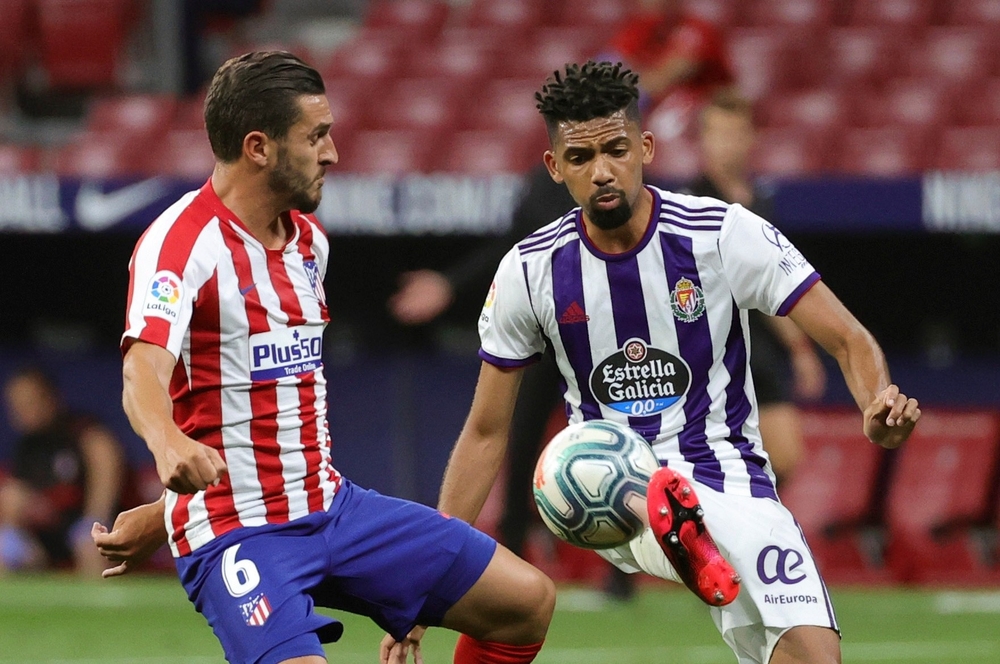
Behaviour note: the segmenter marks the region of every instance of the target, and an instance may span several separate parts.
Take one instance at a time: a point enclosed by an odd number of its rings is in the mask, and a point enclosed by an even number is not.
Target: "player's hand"
[[[216,450],[179,433],[170,438],[156,459],[157,472],[161,481],[166,488],[181,494],[191,494],[217,484],[227,469],[226,465],[221,456]]]
[[[427,628],[423,626],[415,626],[402,642],[397,642],[392,636],[387,634],[383,639],[380,646],[380,664],[407,664],[408,652],[412,651],[414,664],[423,664],[422,654],[420,648],[420,642]]]
[[[864,434],[873,442],[887,449],[898,448],[909,436],[921,415],[917,401],[901,393],[897,385],[890,385],[864,410]]]
[[[162,500],[155,503],[142,505],[119,514],[110,532],[103,524],[95,522],[91,529],[91,536],[100,554],[116,566],[104,570],[101,577],[106,578],[125,574],[147,559],[166,542],[167,535],[164,522],[163,504]]]

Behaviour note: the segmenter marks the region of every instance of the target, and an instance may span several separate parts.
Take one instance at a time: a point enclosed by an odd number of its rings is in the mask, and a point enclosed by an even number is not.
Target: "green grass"
[[[190,605],[174,577],[137,577],[106,581],[80,582],[68,576],[0,578],[0,664],[209,664],[223,661],[221,650],[209,628]],[[736,659],[723,644],[704,607],[686,591],[645,586],[635,601],[626,604],[606,602],[595,592],[577,588],[561,588],[559,604],[545,648],[536,661],[540,664],[729,664]],[[872,589],[835,589],[833,596],[844,633],[844,661],[852,663],[1000,664],[1000,592],[972,593]],[[376,663],[380,630],[366,619],[340,614],[347,628],[343,639],[326,650],[332,664]],[[424,644],[427,664],[449,664],[456,635],[443,630],[431,630]]]

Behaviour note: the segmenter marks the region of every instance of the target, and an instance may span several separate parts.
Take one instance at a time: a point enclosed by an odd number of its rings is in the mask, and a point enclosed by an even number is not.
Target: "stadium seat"
[[[931,165],[934,169],[983,172],[1000,171],[1000,124],[989,127],[970,127],[948,128],[942,133],[936,158]]]
[[[761,124],[768,127],[800,127],[826,130],[845,125],[852,113],[851,98],[838,88],[828,87],[775,95],[762,101],[759,114]]]
[[[856,105],[854,116],[858,125],[873,127],[910,126],[935,128],[949,124],[954,112],[954,89],[943,81],[920,77],[895,79],[889,82],[883,90],[862,92],[862,96],[865,101]]]
[[[537,110],[534,95],[541,86],[537,76],[525,79],[499,79],[488,82],[480,92],[472,101],[465,115],[463,126],[469,129],[497,129],[514,132],[540,132],[545,126]]]
[[[398,76],[405,61],[406,49],[413,45],[413,41],[403,30],[387,28],[383,29],[366,29],[361,30],[355,37],[335,50],[331,55],[325,58],[317,58],[314,65],[320,72],[324,80],[353,77],[367,80],[374,90],[382,81]]]
[[[468,98],[467,91],[462,89],[458,80],[446,78],[415,78],[397,80],[375,100],[371,102],[368,111],[369,119],[368,128],[377,129],[418,129],[432,131],[453,127],[463,110],[463,101]]]
[[[1000,578],[980,556],[970,532],[973,527],[987,525],[993,514],[995,496],[992,490],[1000,451],[1000,422],[995,412],[950,412],[936,409],[924,412],[918,427],[902,449],[887,503],[889,538],[886,560],[900,581],[938,584],[981,583],[991,578]]]
[[[41,153],[36,146],[0,143],[0,177],[35,172],[41,168]]]
[[[737,25],[743,25],[743,3],[735,2],[731,0],[697,0],[686,3],[686,8],[693,14],[702,18],[724,30]]]
[[[9,78],[14,77],[21,67],[25,54],[25,46],[34,41],[28,34],[29,0],[0,0],[0,26],[4,26],[0,31],[0,85]]]
[[[910,70],[913,76],[920,76],[952,82],[961,81],[974,81],[997,74],[996,59],[999,54],[996,32],[985,29],[963,28],[935,28],[927,32],[922,48],[912,49],[910,57]]]
[[[538,31],[534,39],[520,49],[506,53],[497,63],[497,75],[506,78],[535,78],[537,88],[552,71],[563,69],[566,63],[579,62],[594,56],[602,42],[602,34],[591,28],[551,28]]]
[[[370,106],[376,101],[372,99],[370,83],[362,79],[350,77],[349,78],[325,79],[326,92],[334,122],[332,132],[335,138],[365,125],[370,119],[369,112]]]
[[[44,69],[50,86],[57,89],[74,89],[109,88],[115,85],[121,49],[125,41],[127,6],[126,0],[36,0],[35,4],[40,32],[39,48]]]
[[[205,130],[204,113],[204,103],[205,101],[203,96],[197,96],[197,97],[177,99],[177,107],[171,121],[171,129],[184,131],[187,130]]]
[[[830,24],[835,4],[832,0],[755,0],[746,11],[746,18],[751,21],[753,25],[764,26],[778,26],[798,29],[820,27]]]
[[[437,37],[449,16],[449,4],[440,0],[380,0],[371,4],[364,18],[364,25],[373,28],[401,29],[418,41],[426,42]]]
[[[424,131],[408,130],[361,130],[345,138],[339,150],[341,156],[339,171],[355,173],[394,175],[400,175],[417,172],[430,172],[432,151],[438,149],[442,141],[442,136]]]
[[[957,95],[955,118],[955,124],[979,126],[1000,126],[1000,77],[995,77],[985,80],[970,81]]]
[[[823,160],[827,152],[829,131],[821,127],[791,126],[761,129],[758,133],[758,138],[751,162],[755,173],[777,176],[789,176],[813,174],[823,170],[828,166]]]
[[[106,131],[119,131],[127,133],[143,134],[162,131],[170,125],[177,107],[177,97],[166,95],[139,94],[134,95],[98,98],[93,104],[87,116],[86,126],[88,130],[97,132]]]
[[[1000,27],[1000,4],[994,0],[950,0],[944,4],[946,22],[951,25],[980,27],[985,26],[991,26],[994,30]]]
[[[930,23],[934,13],[934,0],[856,0],[852,5],[849,22],[853,25],[862,26],[894,26],[904,28],[911,31],[918,31]]]
[[[837,162],[839,170],[854,174],[879,177],[896,176],[920,172],[924,169],[927,154],[927,131],[918,128],[884,127],[882,128],[852,128],[844,130],[837,140],[840,152]]]
[[[507,33],[515,32],[532,33],[538,26],[552,22],[550,14],[555,13],[555,8],[550,6],[557,3],[543,3],[532,0],[474,0],[473,4],[468,9],[465,18],[466,25],[478,27],[486,27]]]
[[[499,50],[496,46],[475,41],[461,41],[450,39],[418,49],[407,58],[406,75],[410,77],[444,77],[460,79],[467,85],[495,75],[495,66]]]
[[[604,0],[597,2],[590,0],[563,0],[560,4],[557,21],[559,25],[578,27],[599,27],[604,29],[607,34],[631,15],[635,8],[635,2],[631,0]]]
[[[150,176],[165,175],[187,180],[201,184],[211,175],[215,164],[215,159],[206,135],[203,130],[170,131],[152,143],[146,159],[141,166],[141,174]]]
[[[505,131],[464,131],[454,133],[447,141],[442,157],[434,169],[471,175],[484,175],[502,173],[522,173],[541,161],[541,157],[548,144],[537,141],[532,137],[518,136]]]
[[[833,83],[853,85],[860,84],[879,84],[895,76],[901,76],[907,73],[903,58],[907,51],[907,35],[896,28],[866,28],[853,27],[831,29],[827,34],[827,50],[829,54],[827,63],[828,81]]]
[[[790,481],[779,489],[780,498],[801,526],[825,580],[836,583],[860,583],[887,582],[891,580],[888,570],[881,566],[880,502],[884,493],[883,481],[891,460],[883,450],[866,439],[861,429],[861,418],[855,410],[808,410],[802,418],[806,463],[800,464]]]
[[[786,58],[787,38],[780,30],[767,28],[738,28],[730,31],[729,40],[730,59],[741,91],[752,100],[762,99],[769,94],[774,94],[787,83],[786,74],[788,63]]]
[[[129,177],[143,170],[149,153],[155,141],[121,133],[116,131],[105,132],[84,132],[54,151],[53,158],[54,169],[57,174],[65,177],[100,178]]]

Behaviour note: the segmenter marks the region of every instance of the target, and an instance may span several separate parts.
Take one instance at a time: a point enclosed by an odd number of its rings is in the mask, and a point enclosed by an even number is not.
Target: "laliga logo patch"
[[[314,260],[304,260],[303,265],[311,286],[312,290],[321,304],[325,306],[326,302],[325,297],[325,292],[318,266]]]
[[[619,412],[632,416],[647,416],[662,412],[679,401],[688,391],[691,381],[691,371],[682,359],[658,348],[650,347],[641,339],[631,339],[624,343],[623,348],[597,365],[590,376],[590,388],[595,398],[601,403]]]
[[[181,279],[171,271],[159,271],[153,276],[146,294],[143,311],[145,316],[159,317],[171,323],[176,323],[179,317],[182,292]]]
[[[673,314],[680,322],[691,323],[701,317],[705,310],[704,296],[701,288],[693,283],[690,279],[683,277],[676,284],[670,295],[670,303]]]
[[[491,284],[487,297],[484,304],[484,309],[487,309],[491,307],[495,299],[496,295],[496,284],[494,280]]]

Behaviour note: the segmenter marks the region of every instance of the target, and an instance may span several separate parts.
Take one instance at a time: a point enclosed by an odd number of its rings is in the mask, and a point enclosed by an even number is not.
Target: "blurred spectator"
[[[627,20],[600,56],[600,60],[621,61],[640,76],[641,93],[640,106],[646,118],[646,126],[660,139],[670,139],[684,132],[699,108],[718,87],[732,84],[734,79],[722,33],[715,25],[684,11],[682,0],[640,0],[640,11]]]
[[[211,29],[226,25],[236,19],[252,15],[260,11],[263,0],[183,0],[181,22],[181,42],[183,89],[184,94],[196,94],[209,79],[220,63],[211,61],[206,49],[206,33]]]
[[[803,445],[799,411],[793,399],[815,400],[822,396],[826,382],[825,369],[811,340],[789,318],[768,316],[752,309],[749,313],[751,344],[750,365],[759,408],[760,432],[779,483],[788,479],[802,455]],[[770,192],[756,185],[750,177],[749,166],[755,135],[751,104],[732,90],[725,89],[717,92],[699,115],[699,138],[704,171],[685,188],[693,195],[713,197],[731,203],[738,203],[767,220],[773,217],[773,203]],[[793,378],[793,388],[788,388],[788,374]]]
[[[96,521],[109,524],[118,510],[124,475],[123,455],[119,443],[106,428],[89,417],[69,412],[63,405],[54,383],[40,369],[28,368],[16,372],[6,381],[3,392],[11,427],[21,435],[14,445],[12,474],[0,482],[0,573],[9,570],[39,569],[48,566],[74,566],[81,575],[99,576],[105,564],[90,539],[90,527]]]

